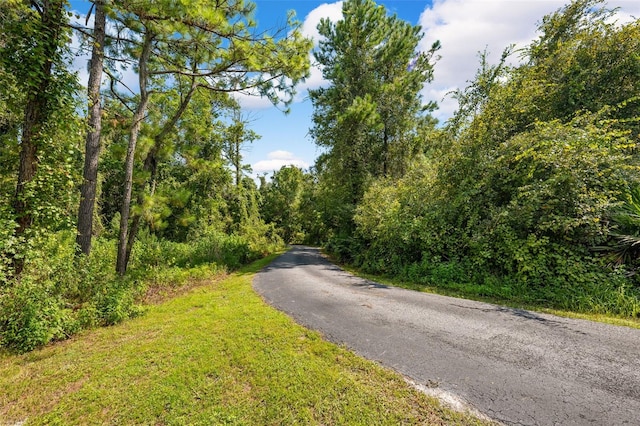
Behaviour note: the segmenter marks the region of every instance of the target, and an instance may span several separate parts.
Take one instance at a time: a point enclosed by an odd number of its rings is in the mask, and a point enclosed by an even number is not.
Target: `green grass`
[[[442,408],[438,402],[411,388],[402,377],[322,339],[320,335],[297,325],[288,317],[266,305],[251,289],[251,278],[266,263],[268,258],[222,280],[213,280],[173,299],[148,307],[146,314],[117,326],[83,332],[71,339],[22,355],[0,354],[0,425],[29,424],[151,424],[159,425],[236,424],[250,425],[315,424],[321,425],[482,424],[478,419]]]
[[[412,290],[478,301],[546,313],[569,318],[575,318],[640,329],[640,318],[621,318],[614,315],[577,312],[566,310],[549,308],[544,301],[537,303],[518,300],[518,295],[511,289],[505,292],[513,297],[493,297],[486,295],[486,289],[476,284],[460,282],[456,283],[447,283],[447,286],[438,286],[421,284],[391,277],[366,273],[350,265],[340,264],[340,267],[353,274],[363,278],[383,284]]]

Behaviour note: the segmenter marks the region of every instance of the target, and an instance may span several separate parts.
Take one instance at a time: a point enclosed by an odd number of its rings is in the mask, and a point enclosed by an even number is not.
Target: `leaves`
[[[373,271],[400,275],[418,270],[431,277],[443,265],[465,265],[472,280],[483,281],[507,280],[530,289],[549,287],[573,291],[596,277],[614,288],[622,278],[593,256],[592,247],[607,244],[622,253],[635,256],[638,241],[634,226],[625,229],[624,222],[633,222],[633,215],[616,213],[629,188],[639,187],[640,171],[637,157],[639,69],[636,65],[639,20],[623,25],[611,25],[611,12],[597,7],[600,2],[579,0],[545,18],[540,26],[541,37],[525,50],[528,56],[522,65],[512,68],[504,65],[511,51],[507,49],[497,65],[486,62],[486,52],[480,54],[480,69],[468,88],[455,94],[461,107],[443,129],[424,134],[433,141],[427,158],[416,158],[408,173],[398,180],[374,179],[356,208],[357,244],[352,244],[354,261]]]
[[[343,3],[343,19],[335,23],[324,18],[317,27],[323,38],[314,54],[323,71],[323,76],[332,83],[329,87],[309,91],[314,106],[313,127],[310,132],[317,144],[329,149],[318,162],[321,178],[330,180],[334,188],[330,196],[352,206],[341,209],[344,215],[340,220],[348,233],[355,204],[360,200],[370,179],[382,176],[401,176],[406,170],[409,158],[419,150],[420,143],[415,136],[424,112],[420,92],[424,84],[432,79],[432,62],[438,43],[428,52],[415,52],[422,35],[419,28],[388,14],[386,9],[371,0],[351,0]]]

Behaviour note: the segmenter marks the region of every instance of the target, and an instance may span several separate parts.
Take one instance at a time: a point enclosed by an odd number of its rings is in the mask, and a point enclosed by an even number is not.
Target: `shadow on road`
[[[586,333],[571,329],[561,322],[543,317],[534,312],[521,309],[506,307],[497,305],[485,308],[474,307],[457,304],[452,304],[452,305],[460,308],[476,310],[484,312],[499,312],[515,316],[527,320],[534,321],[549,327],[558,328],[574,331],[576,333],[586,335]]]
[[[291,249],[277,258],[270,264],[263,269],[265,271],[280,269],[291,269],[297,267],[311,265],[320,265],[325,266],[329,269],[339,271],[341,269],[324,258],[321,254],[319,249],[311,247],[293,245]]]
[[[292,245],[291,249],[276,259],[262,270],[266,272],[278,270],[298,268],[308,266],[314,266],[316,270],[338,272],[351,279],[350,285],[356,287],[365,288],[388,289],[388,286],[372,281],[356,277],[332,263],[322,255],[319,248],[297,245]]]

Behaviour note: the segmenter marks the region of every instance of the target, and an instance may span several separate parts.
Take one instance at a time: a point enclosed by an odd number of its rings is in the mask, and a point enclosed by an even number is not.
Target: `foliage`
[[[611,110],[611,118],[618,120],[616,126],[632,132],[631,140],[638,136],[637,118],[640,114],[638,95],[640,91],[640,58],[635,54],[640,48],[640,20],[621,25],[615,23],[615,13],[599,5],[603,2],[596,0],[577,0],[545,17],[539,27],[540,37],[524,50],[524,64],[513,69],[506,68],[503,62],[493,67],[487,64],[466,92],[477,92],[481,86],[485,88],[484,105],[471,126],[478,134],[478,138],[497,145],[519,133],[529,131],[535,123],[557,120],[567,123],[573,120],[577,114],[594,113]],[[459,113],[470,111],[463,98]]]
[[[570,120],[575,111],[585,111],[596,112],[608,106],[615,106],[638,96],[640,89],[640,58],[635,53],[640,47],[640,19],[620,26],[615,19],[615,11],[607,10],[599,0],[578,0],[545,17],[540,25],[541,36],[528,48],[529,66],[524,68],[533,75],[531,79],[545,87],[540,112],[550,117]],[[638,103],[629,103],[615,113],[618,118],[637,118],[640,112]]]
[[[596,295],[605,287],[612,289],[603,299],[611,297],[620,289],[628,287],[622,276],[608,271],[602,261],[594,257],[591,248],[608,240],[610,232],[609,212],[618,206],[621,195],[630,182],[637,182],[637,171],[628,152],[629,142],[625,133],[598,127],[583,118],[567,125],[556,122],[540,124],[533,131],[516,136],[493,151],[472,158],[473,145],[461,146],[439,161],[423,160],[404,178],[397,183],[381,181],[371,187],[357,211],[358,234],[363,240],[355,260],[367,270],[411,278],[417,281],[446,287],[456,282],[493,283],[483,291],[512,300],[516,295],[499,288],[518,288],[537,297],[552,306],[579,309],[601,309],[584,300]],[[623,315],[635,315],[637,304],[631,304],[630,311],[610,300],[608,310]],[[635,291],[626,290],[626,297],[633,302]],[[439,275],[448,268],[456,274]]]
[[[105,71],[111,83],[103,95],[100,157],[93,154],[88,163],[99,163],[96,189],[98,208],[91,216],[94,242],[91,256],[78,255],[72,236],[78,209],[83,158],[82,139],[86,131],[75,74],[70,71],[67,2],[13,2],[0,4],[0,28],[4,36],[0,44],[0,233],[0,344],[23,351],[72,334],[83,328],[112,324],[136,315],[147,284],[178,287],[193,275],[232,269],[280,248],[283,244],[273,227],[260,218],[258,190],[254,182],[237,174],[234,186],[222,152],[228,135],[238,129],[224,120],[224,113],[238,105],[227,93],[240,90],[263,96],[286,107],[293,98],[296,83],[308,74],[310,41],[304,39],[292,14],[283,26],[268,33],[257,33],[252,2],[209,3],[196,0],[185,2],[159,2],[149,5],[126,1],[108,2]],[[131,226],[127,253],[134,265],[129,278],[117,278],[110,268],[116,261],[113,224],[119,221]],[[120,82],[124,68],[134,68],[141,78],[141,87],[130,94]],[[131,221],[123,215],[129,185],[135,198]],[[95,46],[90,36],[94,30],[73,24],[86,38],[85,48]],[[245,169],[238,154],[231,159],[237,171]],[[26,163],[33,176],[15,178]],[[243,139],[254,139],[258,136],[240,128]],[[16,260],[23,268],[21,277],[14,273]],[[23,162],[25,146],[29,146],[30,161]],[[34,122],[29,124],[30,110],[36,112]],[[29,217],[18,224],[15,217]],[[138,229],[143,237],[136,243]]]
[[[5,276],[0,283],[0,345],[21,352],[29,351],[51,341],[64,339],[86,328],[115,324],[142,313],[140,304],[149,286],[174,288],[185,284],[191,276],[200,276],[202,266],[207,274],[237,268],[282,247],[278,239],[256,234],[245,235],[229,235],[214,229],[207,229],[193,233],[188,243],[171,241],[159,238],[145,230],[133,249],[131,277],[123,278],[117,277],[112,267],[115,257],[115,241],[102,238],[96,239],[90,257],[76,258],[73,232],[67,231],[41,236],[27,254],[27,260],[20,281]]]
[[[302,169],[295,166],[283,166],[278,171],[274,172],[269,183],[263,181],[260,190],[262,196],[261,209],[261,213],[267,222],[272,223],[280,230],[283,239],[288,243],[302,243],[304,240],[304,235],[300,215],[302,199],[305,183],[305,175]]]
[[[70,60],[66,46],[69,40],[64,9],[66,1],[53,1],[38,6],[38,3],[12,2],[0,4],[0,32],[4,35],[0,47],[0,140],[0,221],[3,226],[2,233],[12,230],[20,244],[9,243],[12,239],[7,235],[9,250],[1,252],[3,259],[10,259],[18,274],[25,257],[29,240],[48,230],[66,229],[71,226],[77,195],[73,190],[79,179],[77,169],[81,156],[78,148],[82,126],[75,97],[77,88],[75,77],[67,68]],[[15,227],[4,221],[12,219],[18,223]]]
[[[266,222],[274,225],[278,233],[287,243],[296,244],[320,244],[326,242],[329,236],[325,219],[333,213],[337,202],[331,199],[331,194],[323,194],[318,182],[318,175],[314,170],[306,171],[290,164],[274,172],[269,181],[263,175],[260,190],[261,197],[260,212]]]
[[[108,261],[113,259],[109,252],[113,245],[98,241],[93,258],[75,261],[74,235],[69,231],[43,235],[33,240],[34,244],[26,254],[27,258],[20,280],[12,279],[5,280],[0,291],[0,337],[2,345],[20,351],[28,351],[54,340],[64,339],[84,328],[100,325],[110,325],[136,314],[138,310],[133,299],[138,290],[131,282],[116,282]]]
[[[343,206],[342,211],[336,210],[337,233],[351,233],[353,208],[360,200],[370,179],[379,176],[400,176],[405,170],[409,158],[422,148],[415,135],[419,119],[432,105],[423,106],[419,91],[433,78],[431,61],[440,44],[435,43],[429,52],[416,53],[417,46],[422,37],[421,29],[401,20],[395,15],[389,16],[385,8],[370,0],[348,0],[342,4],[342,19],[335,23],[323,18],[317,28],[323,38],[313,56],[322,67],[323,77],[331,83],[329,87],[310,90],[310,97],[314,107],[313,126],[310,132],[318,145],[328,149],[316,162],[320,178],[331,180],[325,189],[330,191],[330,197]]]
[[[10,347],[22,352],[26,352],[64,335],[65,315],[64,306],[60,298],[50,293],[52,289],[30,280],[23,280],[20,284],[12,287],[7,291],[3,292],[0,301],[0,330],[1,342],[3,346]]]
[[[638,69],[636,61],[638,22],[622,25],[610,24],[611,12],[595,7],[597,2],[577,1],[542,20],[540,38],[526,50],[528,57],[524,64],[513,69],[505,66],[508,48],[497,66],[488,65],[485,54],[480,54],[481,68],[468,89],[456,93],[461,108],[444,129],[431,132],[429,157],[417,159],[408,174],[399,180],[380,179],[372,183],[356,210],[357,234],[332,249],[345,252],[341,257],[352,260],[366,270],[474,294],[574,310],[629,316],[639,315],[640,290],[625,274],[625,269],[611,269],[593,248],[616,240],[615,217],[630,188],[638,187],[640,176],[636,152],[638,128]],[[624,240],[629,248],[635,241],[628,237]]]
[[[614,265],[625,265],[634,275],[637,270],[640,257],[640,187],[636,186],[630,188],[626,194],[626,198],[620,206],[612,210],[610,214],[610,219],[612,223],[612,229],[610,233],[610,239],[607,246],[601,246],[595,249],[606,253],[606,258],[611,260]]]
[[[243,116],[239,106],[232,109],[231,119],[231,123],[225,130],[223,149],[225,157],[234,170],[236,187],[240,187],[245,170],[250,169],[248,166],[243,167],[242,160],[242,147],[247,143],[251,143],[262,137],[248,127],[250,121],[247,116]]]
[[[2,344],[23,351],[69,335],[83,328],[117,323],[136,314],[147,284],[179,286],[191,275],[237,267],[281,247],[282,243],[271,225],[265,224],[258,211],[259,195],[255,183],[238,175],[234,187],[222,153],[226,135],[235,129],[223,120],[225,111],[238,105],[227,93],[243,89],[286,105],[293,99],[295,84],[308,74],[310,42],[303,37],[291,15],[284,26],[268,34],[256,32],[252,3],[160,2],[148,5],[125,1],[108,3],[105,71],[112,83],[104,97],[100,139],[105,150],[86,161],[99,164],[95,191],[99,207],[89,220],[98,224],[82,228],[95,239],[91,256],[78,255],[70,230],[74,229],[81,182],[82,137],[85,132],[75,76],[70,72],[67,54],[70,41],[68,35],[66,1],[40,3],[15,2],[0,5],[1,27],[6,36],[0,44],[0,120],[1,138],[0,207],[0,333]],[[114,222],[131,226],[125,254],[134,264],[131,277],[118,278],[108,268],[115,263]],[[135,93],[124,93],[121,70],[136,63],[141,85]],[[32,145],[33,176],[14,178],[23,167],[20,150]],[[19,202],[30,210],[23,216],[11,203],[17,187],[20,193]],[[28,125],[29,108],[39,114],[34,125]],[[12,271],[17,259],[24,268],[20,277]],[[16,215],[28,217],[27,226],[15,222]],[[238,170],[243,169],[238,155],[232,160]],[[74,24],[85,36],[93,31]],[[30,145],[24,136],[37,135]],[[131,210],[131,192],[137,197]],[[41,28],[49,20],[52,28]],[[140,229],[141,242],[135,242]]]

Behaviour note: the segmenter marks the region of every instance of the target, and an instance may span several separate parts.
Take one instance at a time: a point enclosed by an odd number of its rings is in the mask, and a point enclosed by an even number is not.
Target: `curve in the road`
[[[254,287],[270,304],[287,313],[303,325],[321,332],[330,340],[345,345],[360,354],[394,369],[421,385],[439,388],[460,398],[491,418],[507,425],[640,425],[640,330],[566,318],[390,287],[352,276],[326,260],[316,248],[296,246],[277,259],[255,277]]]

